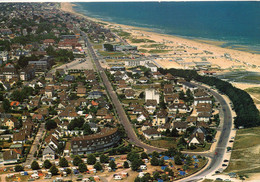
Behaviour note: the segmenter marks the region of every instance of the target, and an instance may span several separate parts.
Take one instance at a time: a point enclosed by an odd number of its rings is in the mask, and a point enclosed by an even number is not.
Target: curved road
[[[223,156],[225,152],[229,137],[232,125],[232,117],[231,112],[226,102],[220,94],[216,92],[198,84],[192,83],[197,86],[208,90],[219,102],[222,108],[224,117],[224,121],[223,125],[221,129],[222,131],[217,144],[215,151],[218,155],[210,154],[204,154],[205,156],[213,158],[207,168],[205,168],[192,177],[189,177],[181,181],[195,181],[202,178],[211,172],[216,171],[218,167],[221,163],[223,159]],[[105,86],[117,111],[120,121],[124,127],[130,142],[134,143],[135,145],[143,148],[149,153],[155,151],[161,152],[167,150],[160,148],[154,147],[144,143],[137,137],[129,120],[125,113],[125,111],[120,103],[114,90],[103,69],[100,64],[96,55],[86,35],[82,32],[85,37],[86,46],[87,46],[91,54],[93,59],[96,66],[97,71],[99,72]],[[203,155],[203,154],[199,153],[197,154]]]

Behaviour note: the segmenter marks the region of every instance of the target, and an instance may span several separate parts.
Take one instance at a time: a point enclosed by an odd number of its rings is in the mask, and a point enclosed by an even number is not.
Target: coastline
[[[159,43],[162,43],[167,46],[178,46],[176,45],[184,46],[190,54],[196,54],[200,51],[209,51],[214,53],[215,58],[211,59],[210,56],[207,61],[213,65],[225,70],[230,71],[230,69],[240,69],[250,71],[260,71],[260,54],[256,54],[244,51],[240,51],[235,49],[223,48],[219,46],[222,42],[221,41],[217,42],[208,40],[188,39],[176,36],[165,34],[156,33],[151,30],[147,28],[134,27],[132,26],[113,23],[89,17],[83,14],[74,11],[73,6],[77,5],[70,3],[66,2],[61,4],[61,10],[71,13],[75,15],[83,17],[93,21],[98,22],[105,23],[108,28],[120,29],[124,31],[132,34],[135,38],[140,39],[142,38],[151,39]],[[185,68],[173,61],[170,61],[175,57],[167,58],[167,56],[161,59],[156,59],[155,61],[164,68]],[[184,58],[185,62],[197,61],[198,63],[202,59],[195,57],[193,58]],[[223,54],[229,54],[234,59],[231,61],[223,58]],[[144,45],[142,44],[130,43],[139,47]],[[168,44],[167,41],[169,41],[176,43],[173,45]],[[173,53],[173,51],[169,51],[169,55]],[[188,49],[191,47],[196,50]],[[176,58],[181,56],[175,56]],[[251,65],[255,65],[254,67]]]

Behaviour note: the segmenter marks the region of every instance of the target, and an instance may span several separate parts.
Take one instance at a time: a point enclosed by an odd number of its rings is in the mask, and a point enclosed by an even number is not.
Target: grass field
[[[150,52],[148,53],[166,53],[172,50],[164,50],[156,49],[152,49],[148,51]]]
[[[253,100],[254,100],[254,101],[258,108],[259,110],[260,106],[259,108],[260,102],[260,87],[253,87],[251,88],[245,89],[245,91],[251,95]]]
[[[260,152],[260,127],[254,127],[256,128],[242,129],[237,131],[237,133],[233,149],[231,156],[231,160],[229,165],[225,172],[229,173],[230,172],[235,172],[239,174],[248,175],[250,175],[250,173],[260,173],[260,160],[259,156]]]
[[[102,56],[106,56],[115,57],[125,56],[127,55],[121,52],[113,52],[99,51],[99,52]]]
[[[149,143],[153,146],[163,148],[168,148],[172,147],[177,148],[177,142],[173,139],[169,140],[161,139],[159,140],[149,140]]]

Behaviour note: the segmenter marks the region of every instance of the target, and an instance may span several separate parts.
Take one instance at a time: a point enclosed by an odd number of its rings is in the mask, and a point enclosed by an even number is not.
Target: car
[[[233,140],[229,140],[230,143],[235,142]]]
[[[215,171],[216,174],[220,173],[220,171]]]
[[[224,180],[220,178],[216,178],[216,181],[222,181]]]
[[[230,160],[225,159],[224,162],[228,162]]]
[[[215,155],[219,154],[217,153],[219,152],[215,152]]]
[[[226,164],[222,164],[223,167],[226,167],[228,165]]]

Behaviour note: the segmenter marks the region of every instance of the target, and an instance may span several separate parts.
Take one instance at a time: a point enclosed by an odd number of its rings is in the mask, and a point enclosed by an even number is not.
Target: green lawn
[[[156,49],[152,49],[148,51],[150,52],[148,53],[167,53],[172,50],[164,50]]]
[[[173,138],[172,138],[168,140],[163,139],[155,140],[149,140],[149,143],[153,146],[163,148],[167,148],[165,149],[172,147],[177,148],[177,141]]]
[[[146,39],[142,39],[130,38],[130,41],[133,43],[154,43],[155,41],[154,40]]]
[[[113,52],[99,51],[99,53],[103,56],[117,57],[122,56],[127,56],[127,55],[121,52]]]
[[[247,76],[243,77],[243,79],[251,81],[260,81],[260,76],[255,76],[251,75],[253,76]]]

